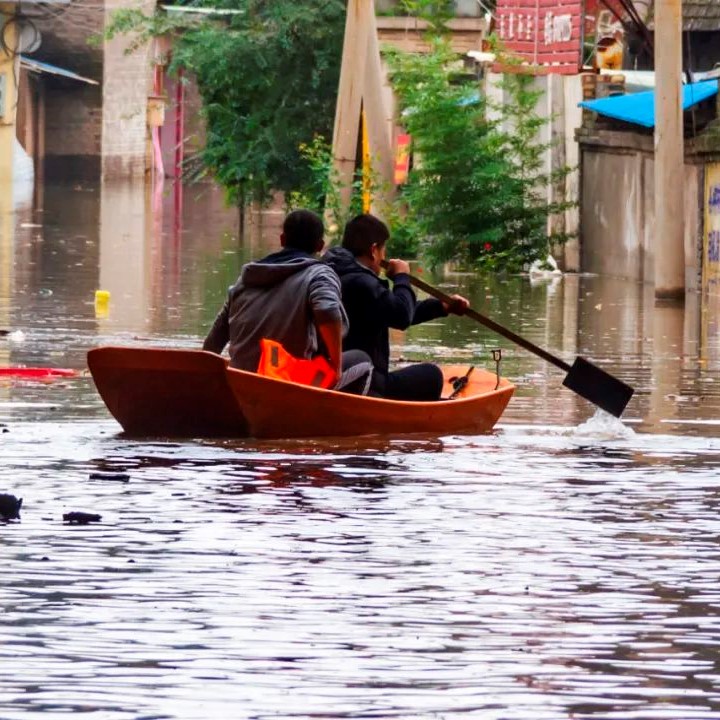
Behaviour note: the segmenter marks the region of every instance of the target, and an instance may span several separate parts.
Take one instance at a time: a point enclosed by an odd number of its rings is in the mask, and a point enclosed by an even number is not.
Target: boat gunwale
[[[500,384],[495,388],[489,391],[450,398],[441,398],[437,400],[427,401],[403,400],[348,393],[339,390],[322,388],[264,376],[254,372],[231,367],[228,363],[226,371],[229,375],[238,374],[249,379],[251,382],[261,384],[266,382],[272,385],[281,384],[325,395],[330,394],[336,395],[345,400],[351,399],[383,405],[418,408],[429,407],[435,408],[440,404],[444,405],[448,403],[457,404],[464,404],[491,397],[496,394],[501,394],[508,391],[514,392],[516,386],[506,378],[500,375]],[[480,368],[481,372],[495,377],[494,373]],[[442,368],[455,367],[456,364],[438,365]]]

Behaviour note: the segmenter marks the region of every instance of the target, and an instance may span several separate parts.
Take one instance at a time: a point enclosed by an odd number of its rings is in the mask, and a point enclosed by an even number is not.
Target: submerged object
[[[70,524],[85,525],[94,522],[100,522],[102,518],[102,515],[78,511],[74,511],[63,514],[63,521]]]
[[[102,347],[88,352],[88,366],[103,401],[127,434],[135,436],[288,438],[332,436],[471,433],[489,432],[505,410],[515,387],[508,380],[488,371],[476,369],[455,398],[431,402],[409,402],[354,395],[274,379],[229,367],[227,360],[210,352],[190,350]],[[443,397],[447,398],[454,390],[452,380],[467,373],[466,366],[444,366],[445,383]]]
[[[19,513],[22,505],[23,499],[10,494],[0,494],[0,519],[10,520],[11,519],[16,519],[20,517]]]

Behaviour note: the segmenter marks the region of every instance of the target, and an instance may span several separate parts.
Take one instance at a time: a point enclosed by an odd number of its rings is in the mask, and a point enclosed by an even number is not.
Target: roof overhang
[[[20,65],[29,71],[41,74],[49,74],[93,85],[99,85],[98,81],[85,77],[66,69],[53,65],[35,60],[22,55],[20,57]]]

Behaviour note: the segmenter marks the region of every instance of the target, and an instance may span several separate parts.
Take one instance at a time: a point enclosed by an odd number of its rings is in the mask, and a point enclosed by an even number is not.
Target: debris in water
[[[0,518],[7,520],[14,519],[19,519],[20,515],[19,515],[23,500],[11,494],[0,494]]]
[[[95,522],[101,521],[102,517],[101,515],[77,511],[67,513],[63,514],[63,521],[70,524],[85,525]]]
[[[92,480],[106,480],[124,482],[129,482],[130,478],[130,474],[119,472],[114,473],[112,472],[92,472],[89,477]]]
[[[13,342],[20,343],[24,342],[26,335],[22,330],[17,330],[12,332],[8,334],[8,339]]]

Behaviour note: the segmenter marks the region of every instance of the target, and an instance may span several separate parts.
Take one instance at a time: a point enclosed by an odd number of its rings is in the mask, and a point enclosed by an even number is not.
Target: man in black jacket
[[[420,363],[389,372],[389,328],[405,330],[411,325],[446,316],[450,313],[463,314],[469,306],[468,300],[455,294],[451,305],[446,305],[434,298],[418,302],[410,284],[408,263],[398,259],[389,259],[386,274],[393,282],[392,290],[388,281],[378,277],[384,259],[389,232],[384,223],[370,214],[358,215],[348,222],[345,228],[341,247],[330,248],[323,258],[340,276],[342,291],[342,301],[348,316],[350,329],[343,341],[343,350],[362,350],[370,356],[375,369],[373,377],[372,392],[387,398],[422,401],[439,400],[443,385],[443,376],[439,367],[431,363]]]

